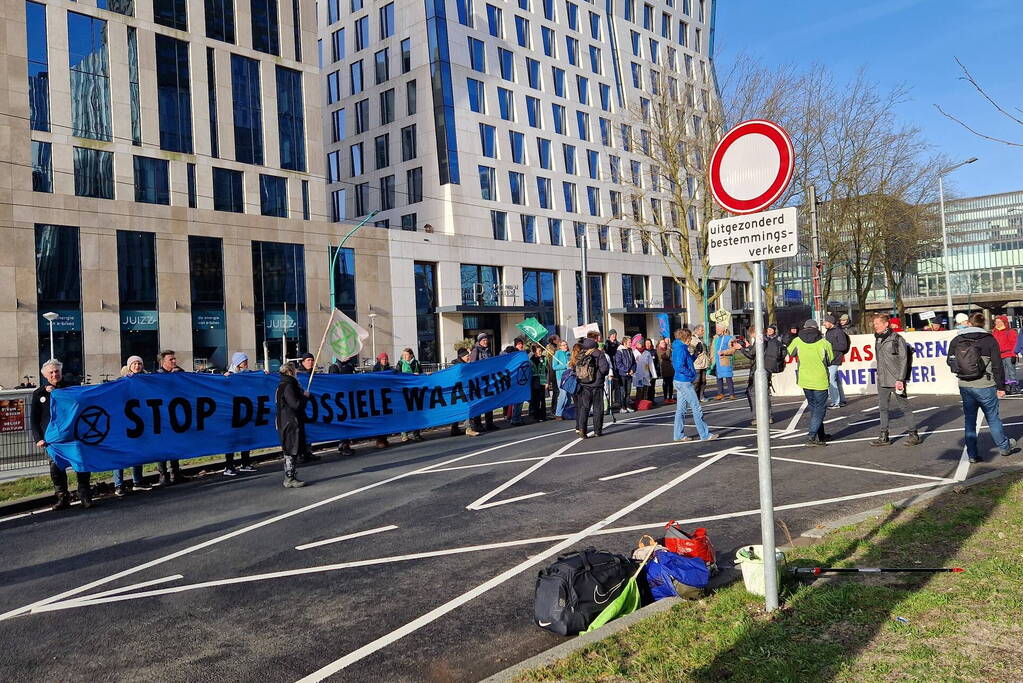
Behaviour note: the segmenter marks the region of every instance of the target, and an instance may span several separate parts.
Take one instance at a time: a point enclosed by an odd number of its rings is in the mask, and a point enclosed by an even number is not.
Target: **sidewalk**
[[[8,470],[0,470],[0,483],[17,480],[26,477],[45,475],[50,471],[48,465],[36,465],[38,466],[27,467]]]

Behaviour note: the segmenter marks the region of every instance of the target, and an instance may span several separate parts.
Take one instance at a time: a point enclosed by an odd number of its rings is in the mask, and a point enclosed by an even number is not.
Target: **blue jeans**
[[[824,433],[823,427],[823,423],[826,413],[828,397],[828,390],[820,390],[804,389],[804,393],[810,410],[810,420],[808,432],[808,437],[811,439],[823,440],[822,437]]]
[[[836,407],[838,404],[847,402],[841,378],[838,374],[839,366],[835,365],[828,365],[829,386],[828,393],[829,401],[832,407]]]
[[[572,397],[567,391],[561,390],[559,393],[555,413],[556,417],[562,417],[564,408],[572,402]]]
[[[673,385],[676,395],[676,405],[674,421],[674,432],[673,437],[676,441],[684,437],[685,415],[687,408],[692,411],[698,434],[702,440],[706,440],[710,435],[708,427],[703,418],[703,413],[699,399],[691,382],[674,380]]]
[[[976,421],[978,408],[982,410],[988,423],[992,438],[1001,452],[1007,452],[1010,448],[1010,443],[1004,432],[999,412],[999,404],[995,387],[979,389],[960,386],[959,390],[962,399],[965,418],[965,439],[968,458],[978,458],[978,439]]]
[[[134,484],[141,484],[143,481],[143,466],[134,466],[131,468],[132,480]],[[113,471],[113,478],[115,487],[123,486],[123,470],[118,469]]]

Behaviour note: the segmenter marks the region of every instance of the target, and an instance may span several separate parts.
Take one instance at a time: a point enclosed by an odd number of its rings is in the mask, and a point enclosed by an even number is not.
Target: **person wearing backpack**
[[[693,437],[684,436],[685,416],[687,408],[692,412],[700,440],[706,441],[717,439],[718,434],[711,434],[703,416],[702,406],[693,385],[699,373],[694,366],[694,358],[689,346],[693,335],[688,329],[680,329],[675,331],[675,338],[672,343],[671,360],[673,367],[673,383],[676,399],[673,440],[679,442],[694,441]]]
[[[977,441],[977,410],[982,410],[989,427],[991,435],[1001,455],[1008,456],[1019,452],[1015,440],[1006,437],[1000,416],[998,399],[1005,397],[1004,367],[1000,361],[1000,350],[995,337],[982,328],[985,322],[984,314],[979,312],[971,315],[969,320],[970,326],[960,330],[950,343],[948,349],[947,363],[957,377],[964,412],[966,452],[970,463],[980,462]]]
[[[784,345],[775,337],[764,335],[764,348],[765,368],[767,369],[769,422],[773,422],[773,410],[771,404],[772,376],[785,370],[786,351]],[[756,425],[754,402],[755,398],[755,387],[754,374],[757,369],[755,345],[749,341],[745,340],[741,343],[740,353],[751,361],[750,372],[745,393],[751,412],[755,414],[752,424]],[[748,339],[755,340],[758,336],[756,330],[751,327],[747,332]]]
[[[832,346],[835,356],[833,362],[828,366],[829,382],[829,394],[830,408],[840,408],[847,404],[841,377],[838,373],[839,368],[844,360],[844,355],[849,351],[851,344],[849,336],[837,323],[836,319],[832,314],[824,317],[825,338]]]
[[[912,351],[900,334],[891,329],[891,324],[886,314],[878,313],[873,316],[872,323],[875,334],[874,353],[876,364],[876,379],[880,416],[880,436],[869,444],[873,446],[887,446],[891,444],[889,436],[890,423],[895,421],[894,417],[890,418],[890,409],[893,405],[899,411],[899,419],[905,421],[911,418],[906,389],[912,364]],[[915,425],[906,430],[907,438],[904,445],[913,446],[922,443]]]
[[[828,374],[827,367],[834,355],[831,345],[820,332],[818,323],[812,319],[805,322],[796,339],[790,343],[787,350],[789,355],[797,359],[798,365],[797,384],[803,389],[810,412],[807,446],[826,446],[827,436],[824,431],[823,422],[826,414],[828,397]]]
[[[604,381],[610,371],[606,354],[598,348],[597,342],[589,337],[581,340],[581,351],[572,367],[578,383],[576,394],[576,426],[580,438],[587,439],[589,412],[593,409],[593,429],[595,436],[601,436],[604,416],[604,403],[603,399]]]

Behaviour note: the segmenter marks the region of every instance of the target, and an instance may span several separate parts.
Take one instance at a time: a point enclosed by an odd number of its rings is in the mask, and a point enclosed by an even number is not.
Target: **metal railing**
[[[42,450],[37,448],[30,432],[30,417],[32,389],[0,391],[0,472],[44,465],[48,462],[48,458]]]

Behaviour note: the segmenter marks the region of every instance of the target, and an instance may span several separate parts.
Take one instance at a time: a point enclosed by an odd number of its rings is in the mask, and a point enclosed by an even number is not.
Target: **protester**
[[[234,467],[234,453],[225,453],[225,468],[223,474],[230,477],[236,476],[240,472],[255,472],[256,470],[250,463],[250,451],[246,450],[238,453],[240,457],[241,465],[237,468]],[[249,372],[249,357],[243,352],[236,352],[232,355],[230,367],[224,374],[228,376],[245,372]]]
[[[303,379],[307,384],[311,380],[311,376],[314,371],[315,357],[311,352],[306,352],[300,358],[297,372],[309,375],[310,379]],[[311,443],[307,442],[304,446],[303,451],[299,457],[299,463],[302,464],[320,460],[320,456],[314,454]]]
[[[657,347],[651,338],[647,337],[644,342],[644,350],[650,356],[651,360],[650,384],[647,390],[647,399],[653,403],[655,402],[656,385],[661,376],[657,353]]]
[[[690,351],[694,358],[694,367],[697,374],[696,379],[693,384],[694,389],[700,402],[704,402],[706,399],[704,395],[707,371],[710,364],[709,354],[703,340],[705,329],[703,325],[699,324],[692,329],[692,337],[688,345]]]
[[[546,351],[543,346],[536,344],[530,357],[532,368],[531,391],[529,406],[529,414],[537,422],[547,421],[546,405],[546,387],[548,380],[548,361]]]
[[[637,407],[640,401],[645,400],[652,402],[653,398],[652,389],[652,384],[656,374],[653,358],[646,348],[642,335],[637,334],[632,339],[632,350],[635,360],[635,369],[633,377],[633,383],[636,389],[635,399]]]
[[[925,326],[923,331],[933,331],[931,332],[945,331],[945,328],[941,324],[936,318],[932,318]]]
[[[789,345],[798,338],[799,328],[797,324],[793,323],[789,328],[788,332],[783,335],[782,340],[783,344],[787,347]]]
[[[464,435],[473,436],[477,436],[480,434],[473,430],[469,426],[463,431],[460,426],[459,422],[451,423],[450,434],[452,437]],[[467,362],[469,355],[469,350],[463,347],[459,347],[456,352],[456,358],[452,361],[451,365],[460,365]]]
[[[56,389],[62,389],[70,385],[63,381],[62,364],[58,359],[50,359],[43,364],[40,371],[45,383],[40,383],[33,393],[31,399],[30,428],[37,447],[41,449],[49,456],[45,435],[50,419],[50,407],[52,400],[52,392]],[[50,457],[49,469],[57,500],[53,506],[54,511],[68,508],[71,503],[68,487],[68,480],[65,468],[59,465]],[[78,472],[77,477],[78,496],[83,508],[89,508],[93,505],[90,486],[91,473],[87,472]]]
[[[829,384],[829,394],[830,408],[838,408],[847,405],[846,398],[841,377],[838,371],[844,359],[844,354],[848,353],[851,346],[851,341],[847,333],[837,325],[835,317],[829,314],[824,317],[825,338],[832,346],[834,358],[828,366]]]
[[[892,403],[899,414],[900,419],[911,425],[907,432],[906,446],[914,446],[922,443],[915,425],[911,422],[912,414],[909,408],[906,386],[910,375],[912,355],[909,346],[900,334],[892,330],[887,315],[878,313],[871,318],[875,336],[874,353],[876,364],[876,379],[880,416],[880,436],[869,444],[873,446],[887,446],[892,443],[889,437],[890,425],[896,419],[889,416]]]
[[[605,353],[599,349],[596,341],[588,337],[581,341],[580,353],[571,367],[577,378],[578,386],[576,397],[576,427],[580,438],[587,438],[588,432],[587,423],[592,407],[593,415],[593,429],[595,436],[602,436],[604,412],[603,392],[604,388],[604,381],[610,370]]]
[[[851,336],[859,333],[858,329],[852,322],[848,314],[842,314],[839,319],[839,323],[842,329],[846,334]]]
[[[1001,361],[1005,378],[1006,394],[1013,394],[1017,393],[1016,354],[1015,349],[1019,342],[1019,334],[1009,326],[1008,318],[1004,315],[1000,315],[995,318],[992,334],[999,345]]]
[[[344,360],[336,360],[328,366],[328,374],[335,374],[350,375],[355,374],[358,358],[354,357]],[[339,440],[338,447],[338,455],[343,456],[350,456],[354,454],[352,447],[352,441],[349,439]]]
[[[547,380],[545,392],[549,392],[551,397],[551,408],[554,409],[560,397],[560,387],[558,384],[553,362],[553,358],[560,346],[560,338],[556,335],[551,335],[547,340],[545,347],[547,358]]]
[[[409,348],[405,348],[394,370],[400,374],[407,374],[418,375],[422,374],[420,362],[415,357],[413,349]],[[424,440],[419,429],[408,432],[401,432],[401,440],[404,444],[412,440],[419,442]]]
[[[555,376],[555,382],[560,387],[565,374],[569,369],[570,352],[568,342],[561,339],[558,350],[554,354],[551,363]],[[563,415],[565,407],[571,402],[573,396],[567,391],[561,389],[555,406],[555,420],[560,421],[564,419]]]
[[[613,359],[622,343],[618,338],[618,332],[614,329],[610,329],[605,342],[605,352]]]
[[[298,459],[306,445],[305,422],[306,418],[305,409],[309,395],[308,391],[303,392],[296,378],[297,369],[294,363],[288,362],[280,367],[280,382],[276,391],[276,423],[284,459],[284,488],[297,488],[305,486],[305,483],[297,478],[297,469]]]
[[[795,357],[798,363],[797,384],[803,389],[810,411],[810,419],[807,446],[825,446],[827,437],[824,431],[823,424],[827,408],[828,392],[828,365],[834,357],[833,349],[820,332],[817,322],[813,320],[807,320],[796,338],[788,347],[789,355]]]
[[[978,449],[977,424],[977,410],[983,410],[992,438],[1001,455],[1008,456],[1018,452],[1015,439],[1008,438],[1005,434],[999,411],[999,399],[1005,396],[1004,364],[999,363],[1001,352],[995,337],[983,329],[985,322],[984,313],[975,313],[969,317],[970,326],[960,329],[949,345],[947,363],[957,377],[965,417],[965,442],[969,463],[981,462]]]
[[[505,416],[511,426],[520,426],[524,424],[522,417],[522,403],[519,402],[505,407]],[[513,341],[513,348],[505,350],[503,353],[513,353],[522,351],[526,351],[525,340],[523,337],[516,337]]]
[[[393,371],[393,367],[390,363],[388,354],[382,351],[377,357],[371,372],[386,372]]]
[[[179,483],[188,480],[180,471],[179,460],[169,460],[170,471],[168,476],[168,463],[161,461],[157,462],[159,477],[156,486],[166,486]],[[158,353],[156,374],[162,374],[184,372],[184,370],[178,366],[175,351],[171,350],[163,350]]]
[[[616,353],[613,357],[613,363],[616,380],[613,384],[613,388],[617,388],[619,394],[612,399],[612,404],[617,403],[621,412],[633,412],[630,403],[632,384],[636,369],[636,358],[632,349],[632,340],[626,336],[619,345]]]
[[[137,355],[133,355],[128,358],[126,363],[121,372],[121,377],[131,377],[141,374],[145,374],[143,359]],[[132,481],[132,485],[131,490],[149,490],[150,487],[146,485],[143,473],[143,466],[139,465],[131,467]],[[129,490],[124,487],[123,474],[123,469],[115,469],[113,472],[114,492],[117,497],[124,497]]]
[[[764,350],[765,366],[768,370],[767,377],[767,383],[768,415],[770,424],[774,422],[771,400],[771,393],[773,389],[773,373],[784,371],[785,348],[777,338],[764,335]],[[755,345],[758,335],[756,329],[751,327],[747,331],[748,338],[740,342],[739,352],[750,361],[750,369],[745,393],[750,410],[755,415],[751,423],[756,426],[755,407],[756,392],[755,385],[755,373],[758,368]]]
[[[300,358],[300,363],[298,372],[311,373],[315,364],[315,356],[310,352],[305,352]]]
[[[493,356],[489,338],[484,332],[477,335],[476,342],[469,355],[469,362],[473,362],[486,359]],[[492,431],[497,429],[493,421],[493,415],[492,411],[488,411],[481,416],[473,416],[470,421],[471,427],[467,432],[470,436],[475,436],[471,432],[479,433],[483,431],[483,422],[481,418],[485,419],[485,431]]]
[[[732,337],[728,332],[727,325],[719,323],[716,327],[716,333],[711,343],[711,357],[714,364],[714,373],[717,379],[718,394],[713,398],[716,400],[735,399],[734,391],[732,357],[736,349],[732,342]]]
[[[773,324],[768,324],[765,328],[765,338],[770,339],[776,339],[778,336],[778,330],[777,325]]]
[[[718,434],[711,434],[703,416],[702,406],[692,385],[698,374],[694,366],[694,358],[689,345],[692,340],[692,333],[684,328],[676,331],[670,355],[673,367],[672,379],[677,399],[673,427],[673,441],[684,442],[695,440],[684,435],[685,421],[685,414],[688,409],[692,413],[700,440],[713,440],[718,438]]]
[[[969,316],[964,313],[959,313],[955,315],[955,327],[957,330],[969,327]]]
[[[672,348],[667,339],[663,339],[658,343],[657,350],[657,364],[659,373],[663,383],[663,397],[666,404],[675,403],[674,386],[674,369],[672,359]]]

